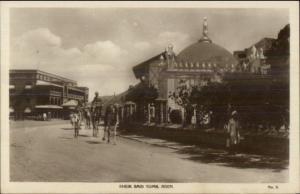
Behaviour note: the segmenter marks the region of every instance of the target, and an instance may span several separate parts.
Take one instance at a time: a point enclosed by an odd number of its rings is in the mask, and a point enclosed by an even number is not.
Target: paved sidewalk
[[[169,141],[161,139],[152,138],[138,135],[125,135],[119,134],[119,136],[125,138],[133,140],[144,143],[157,146],[166,147],[177,150],[187,148],[194,148],[197,146],[193,145],[189,145],[183,144],[176,142]]]
[[[238,152],[230,152],[229,150],[220,148],[212,148],[203,146],[191,145],[160,139],[143,136],[139,135],[129,134],[120,134],[119,137],[125,138],[146,144],[154,146],[165,147],[170,148],[175,150],[175,152],[182,153],[189,153],[196,161],[198,160],[203,162],[207,162],[213,164],[222,165],[235,164],[232,166],[243,168],[267,168],[280,170],[288,168],[288,159],[284,159],[271,156]]]

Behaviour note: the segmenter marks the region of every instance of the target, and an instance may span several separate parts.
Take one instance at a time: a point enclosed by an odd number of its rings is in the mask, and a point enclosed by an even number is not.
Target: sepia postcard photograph
[[[300,192],[299,181],[299,2],[91,2],[58,2],[1,2],[1,193],[295,193]]]

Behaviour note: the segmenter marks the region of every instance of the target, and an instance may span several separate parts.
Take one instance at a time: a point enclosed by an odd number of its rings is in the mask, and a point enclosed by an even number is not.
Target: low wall
[[[289,138],[273,136],[261,135],[245,135],[243,140],[240,145],[242,150],[246,150],[246,151],[258,153],[263,154],[267,154],[276,155],[286,157],[290,156],[289,155]]]
[[[146,126],[140,125],[134,124],[136,125],[124,126],[122,128],[122,133],[126,133],[146,136],[148,137],[164,139],[172,141],[190,144],[199,145],[210,147],[219,148],[226,148],[226,144],[227,134],[222,132],[206,132],[195,129],[169,128],[165,127],[153,126]],[[240,151],[244,152],[260,154],[273,155],[287,157],[289,152],[289,139],[287,138],[264,136],[246,135],[239,145],[237,149]]]

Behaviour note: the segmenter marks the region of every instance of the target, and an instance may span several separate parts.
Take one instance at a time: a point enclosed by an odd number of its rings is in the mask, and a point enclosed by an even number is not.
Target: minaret
[[[208,26],[207,19],[208,18],[204,17],[203,26],[203,30],[201,40],[200,38],[199,42],[205,42],[212,43],[212,42],[208,36]]]

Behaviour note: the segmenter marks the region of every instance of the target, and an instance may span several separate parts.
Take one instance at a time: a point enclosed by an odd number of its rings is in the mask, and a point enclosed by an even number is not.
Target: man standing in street
[[[116,145],[116,128],[119,121],[117,107],[111,104],[109,105],[108,105],[106,109],[104,121],[105,123],[105,128],[104,132],[103,141],[105,141],[105,133],[107,133],[107,143],[110,143],[110,136],[112,131],[114,134],[114,145]]]
[[[119,106],[120,105],[116,104],[114,106],[114,122],[115,120],[114,124],[114,128],[113,131],[114,129],[113,134],[114,132],[113,136],[114,140],[114,145],[116,145],[116,141],[117,129],[118,126],[120,121],[120,117],[119,112],[120,108],[119,110]]]
[[[237,117],[237,111],[233,111],[231,115],[231,117],[228,122],[227,128],[228,132],[228,137],[226,145],[227,147],[231,147],[237,145],[239,142],[239,125]]]

